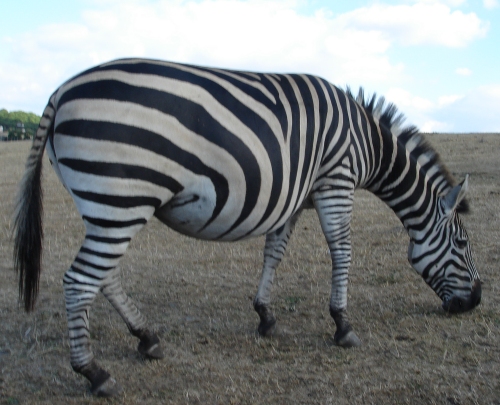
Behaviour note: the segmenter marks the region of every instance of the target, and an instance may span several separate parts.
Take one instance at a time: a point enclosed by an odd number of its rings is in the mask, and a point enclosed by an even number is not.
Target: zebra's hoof
[[[162,349],[160,343],[156,343],[148,347],[141,341],[138,346],[138,349],[139,353],[149,359],[154,360],[159,360],[164,358],[164,354]]]
[[[254,305],[254,309],[258,314],[260,319],[260,323],[258,327],[258,332],[260,336],[265,337],[269,337],[275,334],[276,330],[276,319],[270,310],[268,305],[262,304],[255,300]]]
[[[138,349],[139,353],[147,358],[152,360],[157,359],[163,359],[164,357],[163,351],[160,344],[160,341],[157,335],[147,330],[140,335],[140,341],[138,345]]]
[[[336,333],[334,337],[334,341],[336,345],[346,348],[358,347],[361,346],[361,341],[353,331],[352,330],[341,336],[340,336]]]
[[[107,398],[112,397],[122,396],[124,391],[120,384],[118,384],[114,378],[109,377],[106,381],[96,387],[92,386],[91,391],[92,394],[98,397],[105,397]]]
[[[274,335],[276,331],[276,319],[272,318],[273,319],[266,321],[268,322],[261,321],[258,328],[258,332],[260,336],[265,337],[270,337]]]

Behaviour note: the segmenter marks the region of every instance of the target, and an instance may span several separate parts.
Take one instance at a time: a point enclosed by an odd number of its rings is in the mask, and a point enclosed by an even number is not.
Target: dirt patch
[[[260,275],[263,238],[237,243],[203,242],[183,237],[154,220],[135,238],[122,262],[124,286],[160,335],[167,356],[164,361],[147,362],[136,352],[136,342],[112,307],[100,296],[91,311],[91,331],[95,356],[127,390],[124,398],[107,403],[144,404],[254,404],[500,404],[500,274],[497,267],[500,255],[500,134],[449,135],[427,136],[458,181],[470,172],[470,214],[462,217],[470,235],[483,285],[483,303],[473,312],[452,317],[444,315],[438,298],[411,269],[406,260],[407,235],[396,217],[386,206],[367,192],[356,193],[353,225],[353,264],[350,277],[349,308],[351,321],[363,344],[361,348],[346,351],[333,345],[334,326],[328,312],[331,260],[314,211],[306,212],[299,221],[283,263],[278,270],[273,297],[273,306],[278,319],[279,333],[269,340],[256,336],[258,318],[251,305]],[[71,371],[61,279],[83,240],[83,225],[70,199],[47,163],[44,172],[45,208],[45,253],[40,296],[35,314],[26,315],[17,301],[17,281],[12,269],[10,232],[12,203],[30,146],[29,142],[0,143],[0,324],[0,404],[78,404],[103,402],[90,396],[86,380]]]

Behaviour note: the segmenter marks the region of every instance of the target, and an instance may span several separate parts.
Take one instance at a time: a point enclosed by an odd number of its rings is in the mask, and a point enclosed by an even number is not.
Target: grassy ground
[[[102,297],[97,298],[91,313],[92,347],[101,364],[125,387],[125,396],[118,400],[102,400],[90,397],[87,382],[70,369],[61,277],[76,253],[83,238],[83,226],[71,201],[47,163],[44,171],[45,209],[45,248],[41,290],[36,312],[27,316],[17,302],[17,279],[12,269],[10,230],[13,198],[30,142],[0,143],[0,404],[89,404],[93,403],[174,404],[500,404],[500,276],[498,265],[500,250],[500,135],[473,134],[469,135],[432,135],[428,137],[458,180],[470,173],[471,214],[462,218],[471,238],[483,286],[483,303],[471,313],[450,317],[441,310],[439,299],[411,269],[406,260],[407,235],[395,216],[386,206],[366,192],[357,192],[352,228],[354,249],[349,294],[349,308],[352,324],[363,342],[362,348],[347,350],[332,345],[334,328],[328,312],[331,261],[314,211],[307,211],[300,220],[278,273],[273,298],[280,331],[273,339],[262,339],[255,334],[258,318],[251,307],[260,274],[263,238],[231,244],[201,242],[178,235],[154,220],[136,237],[121,264],[125,288],[150,320],[162,339],[167,359],[154,362],[144,361],[136,351],[137,340],[130,336],[123,322]]]

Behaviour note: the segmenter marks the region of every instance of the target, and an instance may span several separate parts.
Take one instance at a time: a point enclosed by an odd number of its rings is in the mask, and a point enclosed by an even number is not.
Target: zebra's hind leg
[[[100,282],[103,280],[95,273],[86,272],[80,268],[81,264],[84,260],[80,258],[83,249],[83,246],[70,269],[66,272],[63,280],[69,333],[70,351],[70,359],[73,370],[87,378],[91,384],[91,393],[97,396],[108,397],[120,395],[123,391],[122,387],[113,379],[107,371],[101,368],[95,360],[91,348],[90,342],[89,319],[89,311],[94,299],[100,288]]]
[[[258,332],[262,337],[270,336],[276,331],[276,320],[270,308],[270,296],[276,268],[277,268],[285,252],[287,244],[292,233],[295,223],[300,215],[300,211],[293,216],[281,227],[277,230],[266,235],[266,239],[264,251],[264,260],[262,273],[257,293],[254,302],[254,308],[260,318],[260,323],[258,327]]]
[[[106,280],[106,283],[101,290],[103,294],[118,312],[125,322],[132,335],[140,339],[138,347],[138,351],[148,359],[162,359],[164,356],[158,336],[147,328],[146,321],[144,317],[136,306],[123,290],[120,274],[118,266]]]
[[[154,211],[154,207],[145,207],[132,212],[137,217],[130,220],[113,220],[94,218],[83,215],[87,232],[85,239],[71,267],[65,274],[63,279],[68,323],[70,350],[70,358],[73,369],[87,378],[91,384],[91,391],[95,396],[108,397],[120,395],[123,391],[121,387],[95,360],[91,348],[89,326],[89,311],[96,295],[103,288],[110,298],[113,288],[117,284],[112,281],[117,271],[117,267],[132,238],[147,222]],[[140,325],[140,317],[135,320]],[[80,206],[80,211],[85,212]]]

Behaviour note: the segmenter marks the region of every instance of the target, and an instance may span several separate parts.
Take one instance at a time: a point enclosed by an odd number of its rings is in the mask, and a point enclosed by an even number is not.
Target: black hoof
[[[348,348],[357,347],[361,346],[361,341],[353,331],[352,330],[345,333],[340,336],[340,334],[335,333],[334,338],[334,340],[335,344],[341,347]]]
[[[273,335],[276,330],[276,320],[274,316],[270,310],[267,305],[261,304],[254,302],[254,309],[258,314],[260,319],[260,323],[258,328],[258,332],[260,336],[264,337],[268,337]]]
[[[144,355],[148,359],[164,359],[164,354],[161,347],[159,338],[154,334],[148,331],[140,337],[140,341],[138,346],[138,350],[140,354]]]
[[[103,397],[107,398],[112,397],[117,397],[123,395],[124,390],[116,381],[114,378],[109,377],[105,382],[96,387],[92,386],[91,391],[92,394],[98,397]]]
[[[272,319],[265,322],[261,321],[258,328],[258,332],[260,336],[265,337],[269,337],[274,335],[276,331],[276,319]]]
[[[90,381],[91,385],[90,391],[94,395],[100,397],[113,397],[123,395],[123,388],[112,378],[108,372],[103,369],[93,360],[90,363],[83,367],[73,366],[74,371],[86,377]]]
[[[357,347],[361,346],[361,341],[355,333],[354,333],[352,328],[348,321],[346,309],[334,309],[330,306],[330,313],[336,325],[337,329],[334,335],[334,341],[336,345],[346,348]]]
[[[141,341],[138,346],[138,349],[139,353],[149,359],[162,359],[165,357],[162,349],[159,342],[152,345],[148,346]]]

